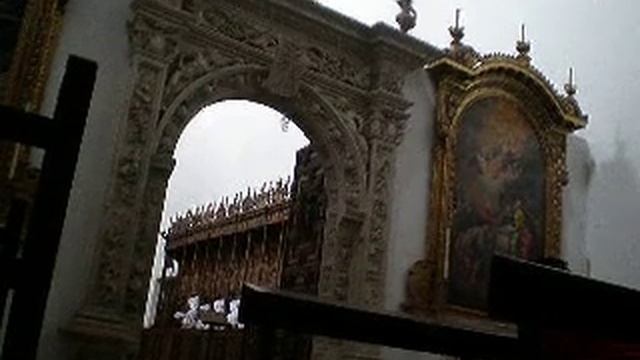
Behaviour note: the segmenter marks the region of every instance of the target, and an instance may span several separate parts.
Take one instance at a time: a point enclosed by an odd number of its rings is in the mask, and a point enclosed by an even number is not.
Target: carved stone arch
[[[352,141],[358,135],[349,133],[350,129],[343,124],[340,116],[329,107],[324,99],[308,83],[301,86],[298,96],[289,99],[275,96],[261,86],[268,72],[263,67],[255,65],[239,65],[216,70],[206,74],[195,80],[177,95],[160,119],[148,146],[150,158],[142,196],[144,205],[139,214],[138,229],[133,240],[138,245],[134,245],[134,258],[141,259],[147,256],[146,244],[155,239],[161,215],[166,185],[174,162],[172,155],[178,140],[184,129],[198,111],[210,104],[229,99],[244,99],[267,105],[291,117],[316,146],[325,168],[328,202],[323,257],[326,261],[321,265],[320,288],[332,288],[331,297],[347,301],[349,279],[336,280],[351,266],[353,243],[362,237],[361,230],[366,219],[364,214],[366,181],[363,156],[357,142]],[[133,313],[139,310],[136,305],[144,294],[145,286],[140,286],[145,272],[137,268],[128,277],[125,305]]]
[[[366,176],[364,167],[366,150],[362,145],[361,136],[345,124],[341,116],[314,87],[303,82],[298,96],[291,98],[282,98],[271,93],[261,85],[267,75],[267,69],[259,65],[237,65],[211,71],[194,81],[176,96],[160,119],[151,145],[152,153],[159,155],[173,151],[180,135],[184,128],[197,112],[206,106],[223,100],[238,99],[248,100],[268,106],[291,118],[317,147],[330,180],[329,187],[335,188],[335,194],[328,194],[341,201],[339,208],[344,212],[348,208],[352,211],[362,211],[363,198],[366,194]]]
[[[379,307],[383,305],[385,271],[389,233],[391,189],[393,174],[394,149],[401,139],[409,105],[401,92],[403,77],[422,66],[425,60],[438,55],[439,51],[431,46],[400,35],[386,26],[365,27],[307,1],[285,0],[263,0],[259,5],[249,0],[208,1],[199,12],[179,6],[180,0],[137,0],[132,2],[133,18],[128,24],[132,77],[128,101],[121,124],[97,247],[93,280],[85,302],[70,327],[73,332],[97,341],[116,340],[134,346],[139,339],[144,302],[167,182],[174,166],[173,153],[177,140],[188,122],[202,107],[226,99],[246,99],[270,106],[292,119],[317,147],[325,167],[328,199],[318,295],[327,298]]]

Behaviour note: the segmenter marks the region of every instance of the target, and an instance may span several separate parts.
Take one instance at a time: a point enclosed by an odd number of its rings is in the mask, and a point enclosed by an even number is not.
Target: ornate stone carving
[[[204,75],[212,69],[218,69],[233,65],[238,65],[242,61],[223,55],[220,51],[215,49],[207,50],[195,49],[191,48],[178,53],[168,66],[167,71],[168,75],[164,90],[162,111],[166,111],[167,107],[174,101],[176,97],[186,86]],[[207,88],[207,92],[214,92],[213,88],[214,84],[211,84],[211,88]]]
[[[309,63],[309,70],[355,87],[365,89],[369,87],[370,81],[370,70],[363,64],[357,64],[355,61],[344,56],[337,55],[328,50],[322,48],[318,46],[309,46],[304,50]]]
[[[294,43],[287,41],[280,41],[274,60],[270,67],[268,76],[264,83],[265,88],[278,96],[291,97],[297,95],[302,78],[306,69],[306,58],[302,57],[304,54]]]
[[[380,69],[378,83],[378,87],[393,94],[401,94],[403,83],[404,82],[403,75],[397,64],[383,64]]]
[[[162,213],[157,210],[163,208],[167,183],[175,165],[175,159],[160,154],[151,159],[149,173],[143,200],[143,205],[140,211],[140,216],[142,223],[138,225],[138,229],[135,234],[132,259],[134,259],[128,276],[125,294],[124,311],[130,318],[135,319],[143,312],[147,293],[149,270],[153,263],[154,252],[148,249],[155,247]]]
[[[386,259],[385,259],[388,234],[389,196],[389,188],[390,184],[389,179],[393,177],[392,166],[392,148],[386,145],[376,144],[373,149],[374,153],[371,166],[373,179],[372,190],[373,201],[370,218],[369,238],[367,243],[366,270],[366,288],[365,293],[366,304],[374,308],[380,307],[383,299],[384,279],[379,277],[383,272],[375,270],[386,265]]]
[[[219,6],[210,5],[205,7],[202,14],[204,21],[212,27],[215,32],[228,37],[239,42],[267,53],[273,54],[276,48],[279,43],[277,38],[267,27],[259,25],[259,22],[254,22],[244,13],[240,13],[238,9],[228,8],[223,5]]]
[[[313,143],[323,166],[327,198],[318,289],[320,296],[342,301],[363,302],[378,307],[382,305],[388,235],[389,189],[393,166],[393,150],[402,138],[408,103],[401,98],[402,76],[419,67],[422,58],[434,55],[430,47],[419,48],[425,53],[405,52],[396,39],[387,42],[385,35],[369,33],[355,24],[347,32],[338,18],[319,21],[319,15],[304,19],[310,25],[299,26],[303,4],[285,8],[279,1],[266,0],[259,6],[248,0],[195,2],[187,8],[184,3],[170,5],[166,1],[138,0],[133,5],[134,17],[129,26],[134,81],[122,138],[117,152],[98,256],[99,265],[95,291],[90,294],[91,304],[107,309],[125,326],[137,327],[141,313],[167,178],[170,173],[171,155],[181,133],[195,113],[205,106],[220,100],[243,98],[269,105],[283,112],[300,126]],[[276,20],[268,14],[283,12],[292,19],[291,23]],[[375,62],[370,55],[382,43],[394,50],[377,53]],[[226,206],[221,212],[242,211],[242,204]],[[381,70],[380,64],[394,64],[397,57],[411,59]],[[353,278],[356,272],[362,273],[363,285]],[[346,42],[339,47],[336,43],[338,36]],[[328,29],[320,34],[309,29]],[[417,51],[414,42],[406,46]]]
[[[121,289],[125,277],[126,265],[121,262],[128,260],[123,255],[130,246],[132,233],[131,229],[135,227],[135,218],[130,215],[137,212],[137,204],[140,198],[140,184],[146,163],[144,156],[145,145],[149,140],[153,131],[154,119],[154,101],[158,96],[162,81],[162,70],[152,63],[142,61],[137,68],[137,78],[132,94],[124,143],[120,150],[114,173],[113,188],[108,210],[106,216],[109,226],[105,226],[102,246],[104,254],[100,257],[99,273],[100,279],[95,302],[107,306],[112,306],[119,301],[117,289]]]
[[[162,59],[172,56],[176,50],[178,42],[176,38],[178,32],[178,28],[157,20],[151,17],[141,16],[136,16],[133,20],[128,23],[128,33],[132,49],[138,52],[144,53],[148,56],[155,57]]]

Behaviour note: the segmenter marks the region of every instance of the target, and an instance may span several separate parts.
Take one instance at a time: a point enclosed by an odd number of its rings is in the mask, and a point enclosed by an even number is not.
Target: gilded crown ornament
[[[396,17],[396,21],[399,25],[402,32],[406,33],[412,29],[416,26],[417,14],[415,10],[412,5],[412,0],[395,0],[401,9],[401,11]]]

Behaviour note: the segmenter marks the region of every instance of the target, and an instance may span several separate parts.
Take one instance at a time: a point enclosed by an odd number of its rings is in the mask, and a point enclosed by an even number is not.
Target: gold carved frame
[[[21,27],[8,76],[7,89],[4,95],[3,103],[29,111],[38,111],[42,101],[45,87],[49,74],[50,66],[56,46],[62,22],[64,7],[66,0],[31,0],[26,3]]]
[[[581,111],[574,97],[575,89],[572,84],[566,86],[568,95],[560,95],[543,75],[530,65],[528,56],[493,55],[481,57],[470,48],[454,41],[447,55],[427,65],[425,69],[431,76],[436,86],[436,116],[433,148],[427,236],[427,252],[424,259],[415,263],[408,273],[407,295],[404,310],[417,315],[442,316],[484,317],[482,312],[454,306],[447,303],[448,276],[451,220],[455,210],[455,153],[458,129],[465,110],[479,100],[491,97],[508,99],[518,104],[533,129],[542,153],[545,171],[544,257],[561,257],[562,215],[562,199],[563,187],[569,182],[566,167],[566,137],[570,133],[587,125],[587,117]]]
[[[9,106],[31,112],[38,112],[41,106],[45,89],[50,73],[50,69],[61,27],[66,0],[28,0],[25,5],[17,40],[13,53],[10,66],[3,84],[4,92],[0,91],[0,104]],[[5,204],[7,193],[20,193],[22,197],[29,198],[36,182],[36,175],[30,172],[29,165],[30,148],[20,144],[6,143],[0,143],[0,159],[4,161],[0,166],[0,223],[8,208]]]

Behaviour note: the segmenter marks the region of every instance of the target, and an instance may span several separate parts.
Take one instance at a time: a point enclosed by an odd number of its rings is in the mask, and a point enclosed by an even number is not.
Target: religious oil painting
[[[491,258],[494,253],[506,254],[527,259],[536,259],[543,254],[545,203],[545,169],[543,155],[533,129],[517,103],[506,98],[490,97],[473,102],[463,113],[459,121],[455,154],[455,174],[456,184],[454,189],[455,207],[449,237],[450,245],[448,302],[453,305],[481,311],[486,310],[487,292]]]

